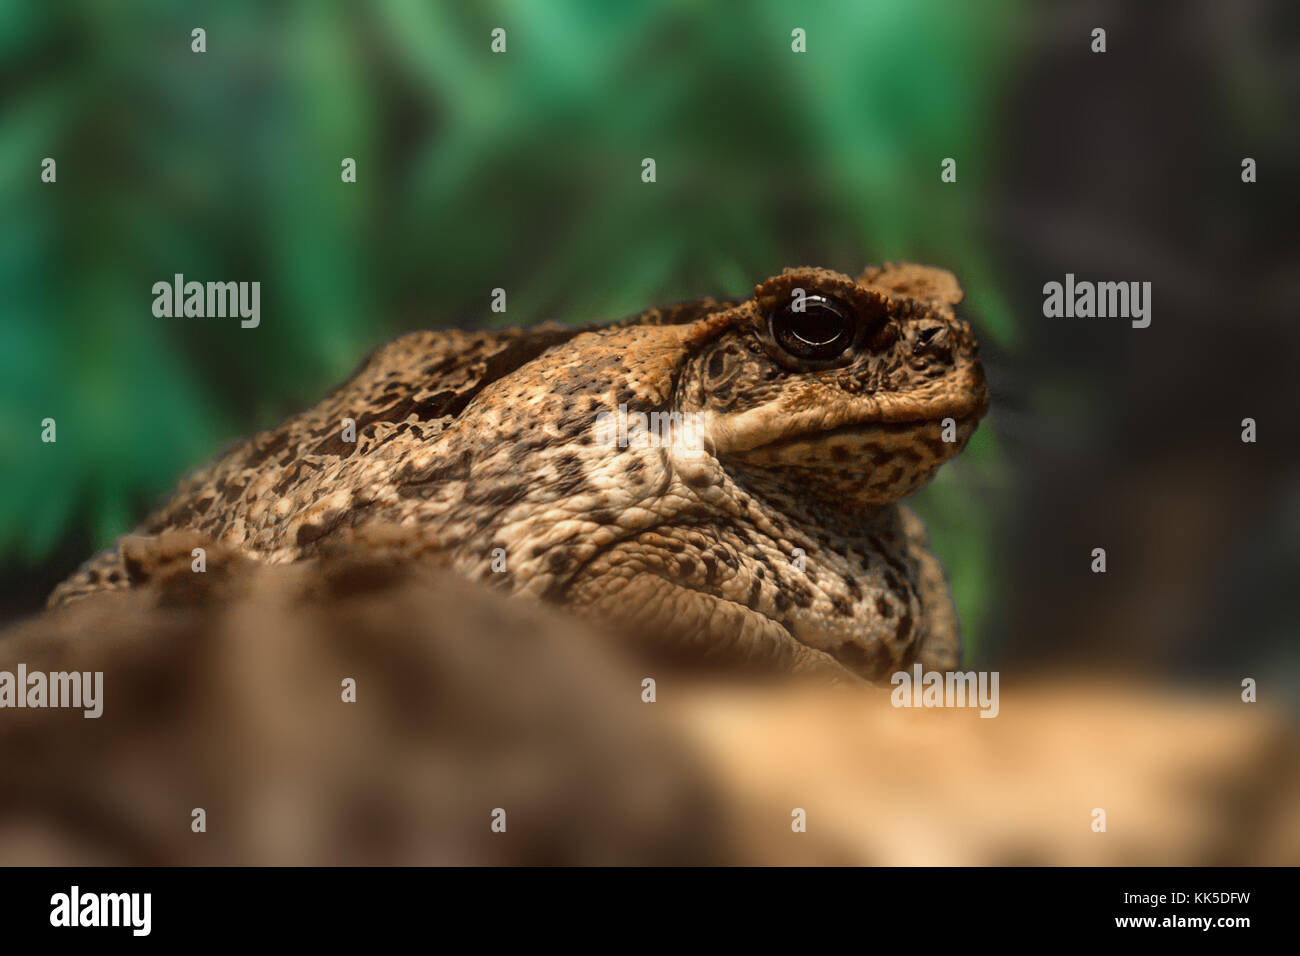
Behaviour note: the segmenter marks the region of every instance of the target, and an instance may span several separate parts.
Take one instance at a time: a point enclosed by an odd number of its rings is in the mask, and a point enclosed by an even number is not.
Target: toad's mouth
[[[829,443],[842,438],[859,438],[864,439],[880,435],[911,436],[928,429],[942,429],[945,419],[952,418],[958,435],[974,428],[982,416],[976,412],[963,415],[947,415],[892,422],[867,421],[848,424],[831,429],[797,432],[754,446],[750,450],[773,450],[799,445]]]
[[[968,401],[934,403],[906,408],[895,407],[880,410],[875,414],[831,423],[819,416],[795,416],[780,425],[774,425],[771,413],[755,421],[747,414],[735,419],[713,423],[712,434],[715,450],[720,453],[743,453],[756,450],[772,451],[799,445],[833,443],[837,440],[912,436],[934,431],[936,440],[947,420],[951,420],[959,435],[969,436],[988,408],[986,402],[976,399]],[[953,451],[961,450],[962,441]]]

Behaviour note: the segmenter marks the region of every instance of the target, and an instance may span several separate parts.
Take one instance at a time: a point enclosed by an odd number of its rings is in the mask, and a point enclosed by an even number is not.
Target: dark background
[[[964,283],[993,387],[993,409],[973,443],[917,500],[953,580],[974,663],[1050,662],[1144,674],[1228,677],[1227,695],[1244,675],[1300,698],[1293,587],[1300,564],[1300,476],[1296,453],[1297,149],[1298,11],[1291,3],[758,2],[735,6],[685,3],[386,3],[5,4],[0,21],[0,545],[0,620],[29,614],[79,561],[129,528],[187,467],[322,395],[374,344],[415,327],[599,320],[706,293],[740,293],[789,264],[821,264],[855,274],[866,262],[907,258],[950,267]],[[262,282],[262,326],[242,331],[237,320],[153,318],[151,285],[178,272],[194,279]],[[1041,286],[1070,272],[1084,279],[1152,282],[1152,326],[1139,331],[1120,319],[1044,319]],[[507,288],[509,313],[489,312],[491,289]],[[1093,547],[1107,548],[1108,574],[1089,572]],[[58,420],[58,444],[39,442],[43,417]],[[1258,420],[1258,444],[1241,443],[1241,418]],[[39,181],[44,156],[58,160],[58,184]],[[358,183],[340,183],[342,157],[357,159]],[[507,29],[508,53],[489,52],[489,32]],[[207,29],[207,53],[190,52],[190,29]],[[1258,183],[1240,182],[1244,156],[1258,160]],[[1090,53],[1091,29],[1107,29],[1107,53]],[[958,160],[958,182],[940,182],[942,158]],[[807,30],[808,53],[790,52],[792,28]],[[644,156],[656,158],[658,182],[640,182]]]

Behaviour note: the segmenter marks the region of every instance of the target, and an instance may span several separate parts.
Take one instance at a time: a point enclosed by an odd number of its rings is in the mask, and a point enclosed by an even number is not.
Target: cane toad
[[[758,285],[749,299],[700,299],[601,326],[494,331],[420,331],[403,336],[370,354],[351,378],[310,409],[243,442],[184,480],[173,497],[114,549],[96,556],[51,595],[52,607],[101,590],[129,588],[145,574],[132,548],[181,529],[266,562],[292,563],[365,538],[366,528],[396,526],[463,575],[604,618],[626,618],[693,655],[791,670],[831,668],[878,680],[915,661],[942,671],[958,664],[958,627],[947,588],[917,516],[899,502],[965,446],[988,404],[972,329],[953,313],[962,293],[950,272],[911,264],[887,264],[850,276],[819,268],[792,268]],[[637,432],[642,415],[667,427]]]

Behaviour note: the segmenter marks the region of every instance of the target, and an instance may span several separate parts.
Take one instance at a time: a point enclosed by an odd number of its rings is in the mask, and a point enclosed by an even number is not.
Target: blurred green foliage
[[[787,265],[820,264],[855,272],[868,262],[905,257],[945,265],[962,277],[981,336],[1011,342],[1013,329],[975,225],[981,188],[995,161],[996,97],[1014,58],[1011,1],[847,0],[814,3],[560,2],[176,2],[0,4],[0,285],[5,291],[0,330],[0,561],[40,561],[69,536],[104,547],[190,467],[236,436],[268,425],[342,378],[367,348],[406,329],[473,322],[591,321],[703,294],[741,292]],[[978,633],[986,594],[990,523],[964,495],[995,462],[988,428],[921,504],[955,580],[967,629]],[[237,320],[154,318],[151,285],[174,276],[262,282],[262,326],[241,331]],[[497,285],[509,290],[509,314],[491,317],[488,298]],[[940,183],[939,162],[958,158],[958,185]],[[341,158],[357,159],[358,183],[340,182]],[[489,32],[507,29],[508,53],[490,53]],[[58,443],[39,442],[40,421],[57,419]],[[45,156],[57,159],[57,185],[39,181]],[[641,158],[656,159],[658,182],[641,183]],[[792,28],[807,30],[807,54],[791,53]],[[191,53],[191,29],[206,29],[207,53]]]

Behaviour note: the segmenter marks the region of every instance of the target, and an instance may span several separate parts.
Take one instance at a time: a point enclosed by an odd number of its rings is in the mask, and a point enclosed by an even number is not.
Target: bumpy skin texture
[[[324,548],[374,547],[376,529],[399,527],[406,557],[435,556],[464,575],[635,626],[634,631],[697,657],[790,670],[825,669],[879,679],[915,661],[942,671],[958,664],[957,622],[943,577],[916,516],[898,502],[965,446],[988,403],[971,327],[953,314],[962,292],[950,272],[892,263],[852,277],[819,268],[790,269],[756,287],[750,300],[700,300],[599,327],[490,332],[416,332],[376,350],[352,378],[311,409],[247,441],[185,480],[173,498],[116,548],[93,559],[50,597],[51,606],[147,579],[151,549],[165,531],[186,530],[264,561],[281,563],[313,558]],[[807,361],[782,348],[771,319],[801,294],[831,298],[851,320],[852,345],[831,361]],[[629,413],[694,413],[699,443],[690,446],[676,428],[662,441],[610,445],[607,419],[623,405]],[[355,444],[341,438],[348,418],[356,422]]]

